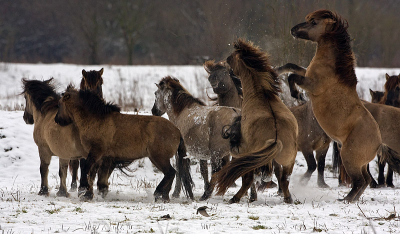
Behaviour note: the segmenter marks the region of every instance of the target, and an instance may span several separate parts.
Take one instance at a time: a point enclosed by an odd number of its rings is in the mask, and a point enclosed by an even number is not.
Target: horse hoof
[[[83,196],[80,197],[80,200],[83,201],[88,201],[92,200],[94,196],[93,193],[86,192]]]
[[[293,204],[293,200],[291,196],[290,197],[284,198],[284,202],[288,204]]]
[[[43,196],[49,196],[49,192],[48,189],[43,189],[43,188],[39,191],[38,195]]]
[[[387,187],[394,188],[396,187],[392,184],[387,184]]]
[[[180,194],[179,193],[175,193],[175,191],[172,195],[173,198],[179,198],[180,196]]]
[[[235,203],[239,203],[240,201],[240,199],[238,199],[234,197],[230,199],[228,203],[231,204]]]
[[[251,203],[255,201],[257,201],[257,197],[253,198],[250,198],[249,201]]]
[[[68,192],[59,190],[56,194],[57,197],[70,197],[70,194]]]
[[[77,190],[76,186],[75,188],[73,188],[71,187],[69,191],[70,192],[76,192]]]
[[[100,194],[103,199],[107,196],[107,195],[109,191],[108,189],[101,189],[103,190],[99,190],[98,192],[99,196]]]
[[[77,183],[75,182],[76,183],[71,183],[71,187],[70,190],[71,192],[75,192],[77,189]]]
[[[87,192],[87,189],[83,187],[80,187],[78,190],[78,197],[80,197]]]

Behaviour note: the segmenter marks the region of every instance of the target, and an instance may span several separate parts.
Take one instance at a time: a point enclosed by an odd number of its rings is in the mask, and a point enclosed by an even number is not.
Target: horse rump
[[[271,139],[266,141],[265,145],[258,150],[251,152],[237,155],[226,165],[218,172],[214,174],[212,178],[212,182],[215,183],[217,190],[217,195],[223,195],[226,191],[235,181],[235,180],[244,175],[253,171],[258,168],[262,167],[271,163],[274,158],[282,151],[283,145],[280,140]]]

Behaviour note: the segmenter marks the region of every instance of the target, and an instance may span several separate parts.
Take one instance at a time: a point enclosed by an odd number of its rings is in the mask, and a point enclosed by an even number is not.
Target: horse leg
[[[203,178],[204,182],[204,191],[208,191],[210,187],[210,183],[208,177],[208,167],[207,160],[200,160],[200,168],[201,174]]]
[[[371,180],[370,184],[369,184],[371,188],[377,188],[378,186],[377,182],[375,180],[370,172],[369,165],[368,163],[367,165],[367,171],[371,179]]]
[[[395,188],[394,184],[393,183],[393,171],[389,166],[388,164],[388,169],[387,173],[386,182],[387,187]]]
[[[310,178],[313,173],[317,168],[317,166],[312,149],[308,149],[310,150],[306,150],[302,151],[302,152],[307,163],[307,169],[306,173],[302,176],[300,180],[301,184],[306,185],[310,179]]]
[[[101,154],[93,152],[90,152],[87,157],[85,163],[84,161],[84,166],[82,170],[80,186],[81,189],[81,186],[87,189],[85,193],[81,198],[82,201],[92,200],[94,195],[93,192],[93,181],[95,177],[98,167],[99,166],[95,166],[97,162],[101,159]],[[82,160],[81,162],[81,168],[82,166]]]
[[[282,171],[282,166],[275,161],[274,162],[274,172],[276,177],[278,181],[278,189],[277,193],[278,195],[282,195],[283,194],[282,189],[281,179],[280,179],[283,172]]]
[[[86,165],[86,159],[83,158],[79,160],[80,167],[81,171],[81,176],[79,185],[78,190],[78,197],[79,197],[85,193],[88,189],[87,174],[84,169]]]
[[[326,156],[329,147],[329,143],[327,146],[327,147],[322,149],[316,150],[317,167],[318,173],[318,178],[317,183],[320,188],[329,188],[324,179],[325,160]]]
[[[224,156],[221,160],[218,156],[212,156],[211,159],[211,169],[212,167],[211,175],[213,175],[221,169]],[[213,183],[209,183],[207,187],[205,185],[205,190],[202,196],[199,200],[202,201],[206,200],[211,196],[215,186],[214,185]],[[205,165],[203,165],[203,168],[207,166],[207,162],[205,159]],[[207,173],[204,173],[208,175],[208,170]],[[208,183],[208,179],[207,177],[207,181]]]
[[[253,184],[254,176],[254,172],[252,171],[242,176],[242,185],[239,191],[229,200],[229,204],[236,203],[240,202],[241,197],[244,195],[251,186]]]
[[[281,186],[284,198],[284,202],[289,204],[293,203],[293,200],[289,191],[289,184],[290,176],[292,172],[294,164],[293,165],[287,166],[282,166],[282,171],[280,179],[281,181]]]
[[[39,154],[41,162],[40,164],[41,184],[40,190],[38,194],[39,195],[43,195],[47,196],[49,195],[48,182],[48,169],[51,159],[51,154],[50,150],[44,149],[40,149],[39,147]]]
[[[112,163],[112,158],[108,157],[104,157],[99,164],[100,164],[97,174],[98,176],[97,184],[98,194],[99,194],[103,197],[101,198],[105,198],[108,193],[109,189],[109,185],[108,180],[110,173],[109,171]]]
[[[342,162],[344,166],[347,173],[348,174],[352,181],[352,188],[350,192],[342,199],[338,199],[341,201],[346,201],[351,202],[355,201],[356,196],[357,196],[364,186],[365,186],[366,182],[363,174],[362,167],[358,166],[356,162],[350,160],[352,160],[353,159],[351,155],[345,155],[345,153],[343,149],[342,151]],[[366,166],[365,164],[365,168],[366,170]],[[348,154],[347,151],[346,154]],[[353,151],[352,154],[354,154]]]
[[[158,185],[154,193],[154,196],[156,203],[161,197],[164,202],[169,202],[169,193],[171,189],[172,185],[174,179],[176,174],[176,170],[171,166],[169,158],[162,158],[162,156],[158,157],[153,155],[149,157],[149,158],[152,163],[164,174],[164,177]]]
[[[181,189],[182,187],[182,183],[181,178],[178,176],[179,174],[178,170],[176,174],[175,183],[174,193],[173,191],[172,197],[177,198],[181,197],[180,196]],[[177,157],[180,157],[176,154],[175,153],[176,168],[179,168],[177,167],[179,158]],[[187,160],[189,160],[188,158]]]
[[[369,164],[365,165],[361,168],[361,169],[363,177],[364,177],[365,183],[361,188],[357,194],[354,199],[354,201],[359,200],[359,199],[365,190],[371,182],[371,180],[372,180],[370,175],[368,171],[367,170],[367,165]]]
[[[252,182],[250,189],[250,196],[249,201],[252,202],[257,201],[257,193],[256,186],[255,182]]]
[[[385,181],[384,170],[386,162],[382,163],[380,161],[381,156],[379,154],[378,157],[378,182],[376,187],[382,187],[385,185]]]
[[[59,162],[59,169],[60,185],[59,190],[56,194],[57,196],[64,197],[68,197],[70,196],[68,192],[67,193],[66,181],[68,169],[69,162],[70,160],[61,159],[60,157]]]
[[[69,164],[71,172],[72,172],[72,178],[70,192],[75,192],[77,189],[78,170],[79,168],[79,159],[74,159],[76,160],[70,160]]]

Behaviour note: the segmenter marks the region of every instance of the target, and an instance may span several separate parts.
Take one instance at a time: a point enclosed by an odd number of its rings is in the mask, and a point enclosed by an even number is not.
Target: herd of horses
[[[82,79],[79,90],[70,84],[62,95],[57,93],[51,79],[43,81],[23,79],[23,92],[26,102],[23,118],[27,124],[34,124],[33,138],[39,149],[41,184],[39,195],[48,195],[48,166],[53,155],[59,156],[59,168],[60,184],[57,196],[70,196],[65,185],[69,165],[72,172],[71,191],[76,190],[79,166],[81,170],[78,194],[82,200],[93,200],[93,182],[97,174],[97,189],[104,198],[108,191],[108,179],[115,168],[124,168],[137,159],[147,157],[165,175],[154,191],[155,200],[169,201],[169,195],[175,177],[175,187],[172,197],[179,197],[182,189],[189,199],[194,199],[189,156],[200,161],[200,169],[204,182],[204,193],[199,200],[208,200],[216,188],[216,195],[222,195],[242,176],[242,186],[228,203],[238,203],[250,187],[250,201],[257,200],[257,191],[276,186],[287,204],[293,202],[289,189],[289,181],[298,151],[302,151],[307,163],[307,170],[299,182],[306,184],[314,171],[318,171],[317,185],[322,188],[330,187],[324,181],[325,159],[330,143],[335,142],[334,166],[341,169],[340,183],[351,183],[352,189],[342,200],[349,202],[357,201],[369,184],[373,187],[386,186],[393,187],[393,171],[400,172],[400,135],[400,126],[396,121],[400,116],[400,77],[386,75],[385,92],[370,91],[373,103],[360,100],[356,91],[357,80],[354,69],[354,57],[350,44],[347,21],[329,10],[318,10],[306,16],[306,21],[293,27],[290,32],[294,37],[318,43],[316,53],[309,66],[305,68],[290,63],[273,69],[269,61],[269,55],[249,41],[238,39],[234,44],[234,51],[226,60],[221,62],[207,61],[204,65],[211,86],[216,96],[215,105],[209,106],[189,93],[176,78],[169,76],[163,78],[156,85],[155,100],[151,116],[121,114],[119,106],[105,101],[102,94],[103,70],[82,71]],[[281,91],[279,75],[289,72],[288,81],[292,97],[303,103],[294,107],[287,107],[278,96]],[[380,157],[378,183],[371,177],[368,165],[376,156]],[[386,162],[389,169],[386,180],[383,171]],[[309,100],[298,90],[297,85],[305,90]],[[171,165],[170,160],[175,154],[176,168]],[[211,163],[211,179],[208,172],[208,159]],[[278,186],[270,179],[274,172]],[[166,112],[168,119],[161,117]]]

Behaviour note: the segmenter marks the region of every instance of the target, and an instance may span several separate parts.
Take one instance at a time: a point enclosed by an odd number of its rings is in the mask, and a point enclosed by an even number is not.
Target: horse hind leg
[[[60,185],[59,189],[56,195],[60,197],[68,197],[70,196],[68,192],[67,193],[66,180],[68,170],[69,160],[61,159],[60,157],[59,162],[59,169]]]
[[[204,184],[204,191],[209,191],[211,185],[209,181],[208,174],[208,165],[207,160],[200,160],[200,171],[203,178]]]
[[[359,167],[350,162],[345,162],[343,159],[343,164],[345,167],[347,173],[351,179],[352,183],[352,187],[351,191],[342,199],[339,199],[339,201],[344,201],[351,202],[355,201],[357,197],[361,196],[364,187],[367,187],[367,183],[363,174],[364,173],[362,167]],[[366,164],[365,166],[365,170],[368,174],[367,169],[366,171]],[[368,175],[369,182],[371,177]]]
[[[111,157],[104,157],[99,164],[99,168],[97,172],[98,177],[97,184],[98,194],[102,196],[102,198],[105,198],[109,191],[109,184],[108,182],[109,176],[114,168],[113,163],[113,161]]]
[[[300,181],[303,185],[307,185],[308,181],[309,181],[311,176],[313,173],[317,168],[317,166],[312,149],[311,150],[303,151],[302,152],[307,163],[307,170],[303,175],[300,180]]]
[[[318,187],[323,188],[329,188],[324,179],[325,161],[326,156],[329,146],[329,144],[328,143],[327,147],[320,150],[316,150],[317,168],[318,174],[318,178],[317,183]]]
[[[388,169],[386,179],[386,183],[387,187],[395,188],[395,187],[393,183],[393,171],[389,166],[388,164]]]
[[[354,199],[354,201],[359,200],[359,199],[372,180],[370,175],[368,171],[367,170],[367,165],[364,165],[361,169],[363,177],[364,177],[365,182],[363,186],[361,188],[357,194]]]
[[[292,172],[294,164],[293,165],[287,166],[282,166],[282,171],[280,179],[281,181],[281,186],[284,198],[284,202],[289,204],[293,203],[293,199],[292,198],[289,190],[289,186],[290,176]]]
[[[208,174],[207,161],[205,160],[203,160],[204,162],[203,166],[202,175],[206,176],[207,182],[209,184],[206,184],[206,179],[205,181],[205,185],[204,190],[205,190],[202,196],[199,200],[202,201],[207,200],[211,196],[215,186],[213,183],[209,183],[208,180]],[[228,158],[230,156],[226,156],[221,159],[219,158],[221,157],[213,156],[212,155],[211,162],[212,171],[211,174],[213,175],[220,170],[223,164],[224,159]],[[226,164],[225,162],[224,166]]]
[[[241,197],[243,197],[243,196],[251,186],[253,184],[254,176],[254,172],[252,171],[242,176],[242,186],[236,194],[229,200],[229,204],[236,203],[240,202]]]
[[[181,178],[177,175],[179,175],[178,169],[177,170],[178,173],[176,173],[175,180],[175,186],[174,191],[172,195],[172,197],[177,198],[181,197],[180,196],[181,189],[182,187],[182,183]],[[179,158],[178,154],[175,154],[175,163],[177,169],[179,164],[178,162]],[[190,160],[188,159],[183,159],[186,160]]]
[[[75,192],[77,189],[78,170],[79,168],[79,160],[77,159],[73,160],[70,160],[69,165],[72,176],[72,178],[70,192]]]
[[[176,174],[176,170],[171,166],[169,158],[165,157],[166,158],[150,156],[149,158],[152,163],[164,174],[164,177],[158,185],[154,193],[154,198],[156,202],[161,198],[164,202],[169,202],[169,193],[171,189],[172,185],[174,179]]]

